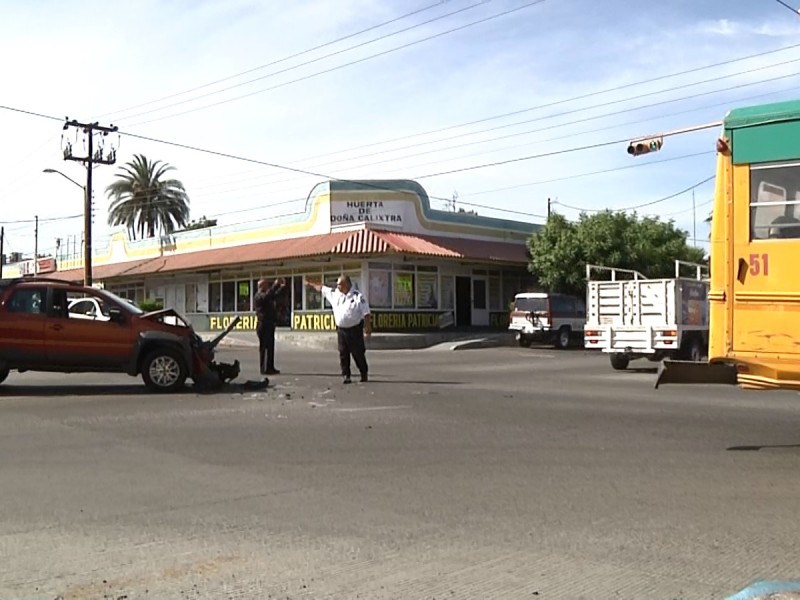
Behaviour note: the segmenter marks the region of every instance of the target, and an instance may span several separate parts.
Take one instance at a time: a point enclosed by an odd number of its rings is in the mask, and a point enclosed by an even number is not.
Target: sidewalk
[[[377,332],[365,341],[369,350],[397,350],[429,348],[437,346],[452,350],[459,350],[505,346],[512,346],[516,344],[513,332],[488,330],[484,331],[448,331],[417,333],[395,333]],[[303,348],[335,351],[337,347],[337,340],[335,332],[314,332],[279,329],[276,333],[276,344],[288,344]],[[253,348],[258,346],[257,334],[253,331],[233,331],[220,343],[220,347],[228,347]],[[217,332],[197,332],[202,338],[207,339],[215,337]]]

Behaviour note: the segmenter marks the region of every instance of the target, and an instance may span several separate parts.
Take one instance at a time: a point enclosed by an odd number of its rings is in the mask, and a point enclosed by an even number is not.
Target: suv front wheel
[[[170,348],[159,348],[148,353],[142,364],[142,377],[146,386],[151,390],[157,392],[173,392],[183,387],[188,376],[187,368],[182,358],[178,352]]]

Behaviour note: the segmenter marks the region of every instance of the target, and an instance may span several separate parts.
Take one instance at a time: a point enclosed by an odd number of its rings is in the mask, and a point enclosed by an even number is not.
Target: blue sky
[[[119,163],[138,153],[173,164],[189,192],[193,217],[209,216],[224,224],[251,223],[299,210],[312,187],[325,178],[416,178],[440,206],[457,191],[461,205],[487,215],[541,222],[548,196],[557,201],[553,208],[573,219],[582,209],[624,208],[652,202],[692,186],[713,174],[716,129],[667,138],[661,152],[633,159],[625,153],[626,143],[479,168],[474,167],[721,120],[729,108],[800,97],[800,45],[800,18],[773,0],[632,1],[546,0],[528,7],[534,0],[408,0],[297,0],[293,2],[144,0],[134,3],[29,1],[0,1],[1,104],[54,116],[117,124],[122,131],[310,171],[310,175],[219,157],[122,135],[119,139]],[[0,195],[9,251],[33,252],[33,215],[43,219],[81,214],[81,190],[56,175],[41,174],[44,168],[55,168],[82,182],[86,174],[78,164],[62,160],[60,122],[0,110],[5,142],[0,149]],[[691,192],[640,211],[673,219],[685,230],[694,230]],[[41,222],[39,249],[53,252],[56,237],[81,236],[81,218]],[[105,189],[117,167],[100,167],[95,171],[96,243],[107,237]],[[695,188],[697,238],[704,241],[713,181]],[[737,59],[741,60],[672,77],[665,76]],[[377,27],[416,10],[417,14]]]

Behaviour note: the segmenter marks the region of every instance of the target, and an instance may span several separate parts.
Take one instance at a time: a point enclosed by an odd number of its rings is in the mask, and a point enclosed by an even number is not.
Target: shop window
[[[376,308],[391,308],[392,304],[392,281],[391,276],[392,274],[390,270],[374,270],[370,266],[369,275],[369,287],[368,296],[370,306]]]
[[[242,312],[249,312],[251,309],[251,283],[248,279],[247,281],[237,281],[237,311]]]
[[[502,309],[501,302],[501,285],[499,277],[490,277],[488,290],[489,296],[489,310],[497,311]]]
[[[755,165],[751,167],[750,227],[752,239],[800,239],[800,163],[786,164]]]
[[[323,282],[325,286],[335,289],[338,279],[339,275],[337,272],[336,274],[329,272],[324,274]],[[323,297],[323,308],[326,310],[331,309],[331,304]]]
[[[305,275],[305,310],[320,310],[322,307],[322,296],[321,291],[318,291],[315,286],[323,284],[321,275],[317,274],[315,275]]]
[[[504,309],[507,309],[513,301],[517,293],[521,292],[519,277],[515,277],[510,275],[505,275],[503,278],[503,295]]]
[[[193,284],[185,284],[185,312],[190,314],[192,313],[196,313],[198,309],[197,286]]]
[[[438,274],[435,268],[432,270],[420,267],[417,276],[417,284],[416,288],[417,296],[417,307],[421,309],[438,309]]]
[[[210,282],[208,285],[208,312],[221,312],[221,282]]]
[[[293,302],[293,309],[296,311],[303,311],[303,280],[302,276],[293,276],[291,282],[292,280]]]
[[[451,275],[441,276],[441,308],[447,310],[453,310],[455,306],[454,279]]]
[[[393,296],[395,308],[414,308],[415,304],[415,274],[411,271],[395,271],[393,281]]]
[[[232,281],[227,281],[222,283],[222,312],[234,312],[236,309],[236,284]]]

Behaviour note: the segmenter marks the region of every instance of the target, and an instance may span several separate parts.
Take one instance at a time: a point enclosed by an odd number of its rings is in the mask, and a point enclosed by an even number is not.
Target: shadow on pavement
[[[646,367],[629,367],[625,370],[632,373],[658,374],[658,366],[650,367],[651,366]]]
[[[139,396],[152,394],[143,384],[119,385],[111,385],[105,384],[93,385],[0,385],[0,398],[8,396],[21,397],[48,397],[71,396]],[[186,391],[190,390],[187,386]]]
[[[369,376],[369,383],[384,383],[407,384],[434,385],[463,385],[468,382],[460,381],[436,380],[414,380],[374,377],[371,373]],[[341,375],[337,373],[318,373],[281,373],[280,377],[301,377],[334,379],[341,384]],[[353,375],[353,382],[358,381],[359,376],[357,370]],[[275,382],[281,384],[280,379]]]
[[[784,445],[751,445],[733,446],[726,449],[728,451],[759,451],[763,449],[792,449],[796,448],[800,449],[800,444],[786,444]]]

